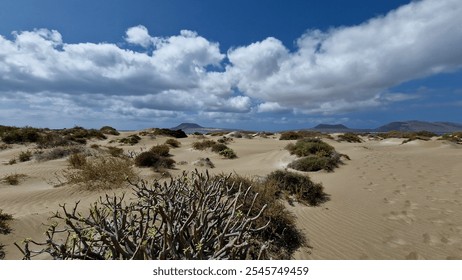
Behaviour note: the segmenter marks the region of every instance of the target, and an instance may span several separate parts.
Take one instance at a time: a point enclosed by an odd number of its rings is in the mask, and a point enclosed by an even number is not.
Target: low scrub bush
[[[308,156],[296,160],[290,163],[287,167],[300,171],[307,172],[323,170],[329,171],[333,171],[338,166],[340,162],[340,158],[335,157],[323,156]]]
[[[23,162],[30,161],[32,157],[32,152],[28,150],[27,151],[23,151],[19,154],[18,158],[20,162]]]
[[[166,157],[170,156],[169,151],[170,153],[170,149],[168,145],[164,144],[163,145],[159,145],[153,146],[150,150],[152,153],[157,155],[161,157]]]
[[[290,195],[295,195],[300,201],[305,202],[312,206],[317,206],[329,200],[329,196],[325,193],[322,184],[312,182],[308,176],[288,171],[278,170],[271,173],[267,176],[265,180],[265,184],[268,185],[275,184],[278,190],[286,193]]]
[[[177,148],[181,146],[181,142],[177,141],[179,140],[173,139],[167,139],[165,142],[166,145],[168,145],[173,148]]]
[[[75,153],[70,155],[67,161],[73,168],[80,169],[84,167],[86,163],[86,157],[84,154],[80,153]]]
[[[224,150],[229,149],[227,145],[220,143],[215,143],[217,144],[213,144],[211,148],[212,152],[219,153]]]
[[[218,154],[228,159],[232,159],[237,158],[237,156],[233,149],[227,148],[226,149],[219,151]]]
[[[155,170],[162,170],[163,168],[170,169],[174,167],[175,163],[173,159],[161,156],[151,151],[147,151],[141,153],[135,157],[135,165],[138,167],[150,167],[154,169]]]
[[[6,235],[10,233],[11,233],[11,229],[9,225],[9,222],[13,220],[13,219],[12,215],[4,213],[2,209],[0,209],[0,234],[2,235]],[[1,242],[0,245],[0,259],[4,259],[5,255],[4,248],[4,246]]]
[[[35,128],[29,127],[19,128],[13,127],[8,128],[10,129],[4,129],[3,133],[1,135],[2,140],[7,144],[14,144],[33,143],[39,141],[40,137],[41,137],[40,130]]]
[[[141,139],[141,137],[135,134],[133,134],[123,138],[117,140],[118,142],[124,144],[133,145],[138,144]]]
[[[188,137],[186,133],[182,130],[181,129],[177,130],[155,128],[153,132],[154,135],[160,135],[167,136],[175,138],[186,138]]]
[[[212,161],[208,158],[201,158],[194,162],[193,161],[193,165],[201,167],[210,168],[214,168],[215,166]]]
[[[216,142],[212,140],[204,140],[202,141],[197,141],[192,143],[192,147],[197,150],[205,150],[212,147],[212,146],[216,144]]]
[[[40,153],[35,154],[35,159],[39,161],[46,161],[59,159],[64,158],[72,154],[79,153],[84,153],[85,151],[85,147],[83,146],[69,146],[67,147],[57,147],[50,150],[43,151]]]
[[[282,132],[280,136],[280,140],[297,140],[307,138],[327,138],[332,139],[332,138],[329,134],[325,134],[320,132],[314,131],[289,131],[287,132]]]
[[[461,144],[462,144],[462,132],[456,132],[452,133],[445,134],[439,139],[446,140],[456,143]]]
[[[351,143],[362,143],[363,141],[357,134],[353,133],[346,133],[339,135],[338,138],[339,141],[343,141]]]
[[[124,150],[122,148],[111,146],[107,146],[106,148],[108,153],[112,156],[115,157],[122,157],[124,153]]]
[[[127,179],[134,179],[136,175],[132,167],[132,163],[128,160],[120,158],[103,156],[99,156],[95,157],[87,157],[84,164],[78,169],[68,169],[63,172],[63,176],[67,183],[79,186],[89,190],[97,190],[118,188],[120,187],[127,186]]]
[[[19,185],[22,180],[28,176],[24,174],[19,174],[15,173],[13,174],[7,175],[2,178],[1,181],[9,185]]]
[[[330,145],[317,138],[307,138],[299,140],[294,144],[290,144],[286,146],[286,149],[289,150],[290,154],[294,154],[299,157],[303,157],[311,155],[323,156],[327,156],[331,154],[335,149]]]

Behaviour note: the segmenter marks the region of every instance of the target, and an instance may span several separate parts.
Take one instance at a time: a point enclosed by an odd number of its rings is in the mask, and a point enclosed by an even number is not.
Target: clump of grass
[[[116,140],[120,143],[125,144],[132,145],[132,146],[138,143],[141,139],[141,137],[135,134],[133,134],[123,138]]]
[[[343,155],[336,152],[334,148],[330,145],[317,138],[308,138],[299,140],[294,144],[287,145],[286,148],[292,154],[294,154],[301,158],[294,161],[287,166],[290,168],[305,172],[324,170],[331,171],[341,163],[342,163],[341,158],[342,156],[349,159],[348,155]]]
[[[84,167],[86,163],[86,157],[84,154],[80,153],[75,153],[70,155],[67,161],[73,168],[80,169]]]
[[[124,150],[122,148],[110,146],[107,146],[107,151],[111,156],[116,157],[122,157],[124,152]]]
[[[132,167],[132,164],[129,160],[120,158],[103,156],[98,156],[96,157],[90,157],[86,158],[85,163],[78,169],[69,169],[62,173],[68,183],[82,187],[89,190],[100,190],[118,188],[128,185],[127,179],[133,180],[137,177]]]
[[[212,147],[212,146],[216,144],[216,142],[212,140],[204,140],[202,141],[197,141],[192,143],[192,147],[197,150],[205,150]]]
[[[35,159],[39,161],[46,161],[59,159],[64,158],[72,154],[78,153],[82,153],[86,150],[84,146],[69,146],[67,147],[57,147],[50,150],[44,151],[40,153],[35,154]]]
[[[211,147],[212,152],[219,153],[224,150],[228,149],[228,146],[224,144],[220,143],[215,143],[217,144],[213,144]]]
[[[32,157],[32,152],[28,150],[27,151],[23,151],[19,154],[18,158],[20,162],[23,162],[30,161]]]
[[[227,148],[225,149],[220,151],[219,154],[220,155],[226,158],[231,159],[237,158],[237,156],[233,149],[229,148]]]
[[[329,155],[336,149],[330,145],[317,138],[308,138],[299,140],[294,144],[290,144],[285,147],[291,154],[295,154],[299,157],[302,157],[311,155],[324,156]]]
[[[8,163],[9,165],[13,165],[17,163],[17,162],[16,158],[12,158],[14,159],[10,159]]]
[[[226,144],[224,145],[228,144],[233,141],[233,139],[229,137],[224,136],[216,141],[219,143],[224,144]]]
[[[165,142],[165,144],[171,146],[173,148],[177,148],[181,146],[181,142],[177,141],[179,140],[173,139],[167,139]]]
[[[362,143],[363,141],[358,135],[354,133],[348,132],[349,133],[345,133],[338,136],[338,140],[341,141],[343,141],[351,143]]]
[[[28,176],[24,174],[13,173],[15,174],[13,174],[7,175],[2,178],[1,181],[9,185],[19,185],[22,180]]]

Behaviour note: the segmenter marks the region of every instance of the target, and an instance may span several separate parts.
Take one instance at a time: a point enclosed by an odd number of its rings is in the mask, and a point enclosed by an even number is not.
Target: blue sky
[[[119,129],[137,129],[149,127],[170,127],[182,122],[196,122],[205,126],[269,130],[308,128],[320,123],[340,123],[359,128],[373,128],[391,121],[417,119],[421,120],[462,122],[462,16],[462,2],[458,0],[387,1],[343,0],[310,1],[306,0],[265,1],[167,0],[96,1],[76,0],[1,0],[0,5],[0,124],[57,128],[74,126],[97,127],[111,125]]]

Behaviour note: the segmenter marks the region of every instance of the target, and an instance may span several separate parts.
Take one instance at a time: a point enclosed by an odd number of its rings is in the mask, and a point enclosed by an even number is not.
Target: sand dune
[[[462,259],[462,150],[462,146],[433,139],[429,141],[413,141],[402,145],[402,139],[389,139],[380,141],[368,140],[363,143],[340,143],[328,140],[338,151],[349,155],[351,159],[332,173],[314,172],[309,174],[314,181],[322,182],[327,193],[331,194],[331,200],[319,207],[309,207],[301,205],[289,206],[290,210],[296,215],[299,226],[307,236],[311,247],[301,248],[295,254],[296,259]],[[7,259],[20,259],[22,254],[11,244],[27,237],[42,241],[47,219],[63,203],[72,204],[79,199],[83,207],[96,200],[102,193],[82,191],[70,186],[55,188],[50,184],[56,177],[55,172],[67,168],[65,159],[40,162],[35,160],[9,165],[8,161],[24,150],[34,148],[17,145],[10,149],[0,151],[0,178],[8,174],[21,173],[28,175],[17,187],[0,183],[0,208],[13,215],[15,219],[12,223],[13,233],[6,236],[0,236],[0,240],[6,245]],[[171,150],[175,162],[183,162],[170,172],[174,176],[186,170],[206,170],[191,163],[202,157],[208,157],[216,166],[210,173],[236,173],[249,176],[264,176],[277,169],[283,168],[294,159],[284,148],[290,141],[280,141],[277,136],[268,138],[236,139],[228,145],[237,153],[238,159],[224,159],[213,152],[192,150],[192,142],[199,140],[192,136],[180,140],[181,148]],[[145,138],[136,146],[123,146],[124,150],[138,152],[164,142],[168,138],[158,137],[154,139]],[[155,177],[152,171],[144,169],[139,172],[148,177]],[[93,142],[108,146],[109,140]],[[122,193],[129,190],[115,190]]]

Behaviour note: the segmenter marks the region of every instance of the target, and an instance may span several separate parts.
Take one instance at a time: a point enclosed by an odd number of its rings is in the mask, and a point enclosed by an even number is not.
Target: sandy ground
[[[299,249],[293,256],[297,259],[462,259],[462,171],[462,146],[434,139],[428,142],[416,141],[404,144],[398,138],[379,141],[369,140],[363,143],[341,143],[331,140],[327,141],[340,152],[349,155],[351,159],[332,173],[316,172],[308,174],[314,181],[323,183],[326,192],[331,195],[331,200],[319,207],[290,206],[290,210],[296,215],[298,224],[309,240],[310,247]],[[15,145],[11,148],[0,151],[0,178],[13,173],[27,174],[26,178],[16,187],[0,182],[0,208],[15,217],[12,223],[13,233],[5,236],[0,236],[0,241],[6,245],[7,259],[21,259],[21,254],[12,244],[25,238],[43,241],[46,219],[63,204],[73,205],[78,199],[83,207],[96,200],[102,193],[82,191],[70,186],[56,188],[51,185],[56,179],[55,173],[68,167],[65,159],[41,162],[32,161],[8,165],[8,161],[27,149],[33,150],[34,146],[23,146]],[[246,139],[236,139],[228,145],[239,155],[237,159],[227,160],[212,152],[192,150],[192,142],[199,140],[192,136],[185,139],[179,139],[182,144],[180,148],[170,150],[174,160],[186,162],[170,173],[175,176],[186,170],[203,169],[191,164],[200,157],[209,157],[216,167],[209,172],[216,173],[236,173],[249,176],[264,176],[277,169],[283,168],[294,159],[284,148],[290,141],[279,141],[277,137]],[[160,137],[152,140],[146,137],[137,146],[123,146],[124,150],[137,152],[163,142],[168,138]],[[154,176],[151,170],[140,170],[143,175]],[[113,137],[104,141],[93,142],[105,146]],[[121,192],[130,190],[115,190]]]

